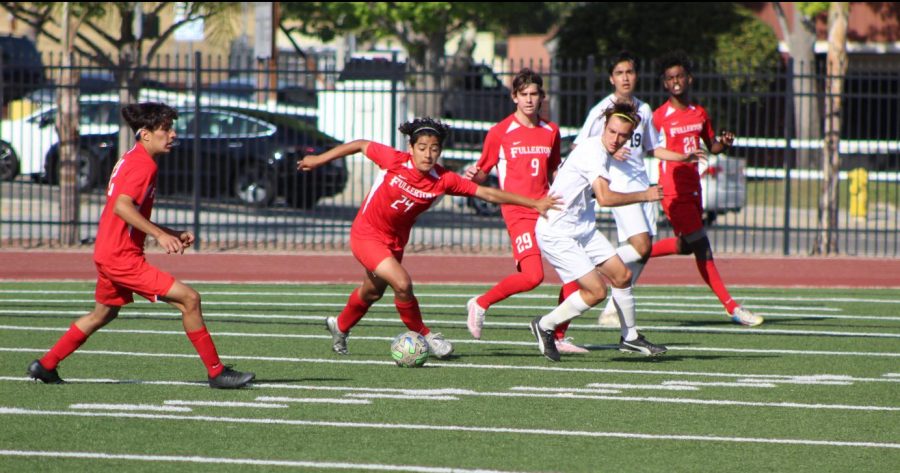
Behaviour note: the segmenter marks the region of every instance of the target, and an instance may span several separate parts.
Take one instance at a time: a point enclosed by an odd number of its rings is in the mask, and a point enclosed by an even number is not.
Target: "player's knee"
[[[180,301],[184,308],[184,312],[191,312],[198,311],[201,305],[201,297],[199,293],[192,288],[188,287],[183,296],[181,301]]]
[[[620,288],[624,288],[629,286],[631,282],[632,276],[632,271],[626,267],[625,267],[623,271],[620,271],[614,274],[610,275],[610,281],[613,287]]]
[[[403,300],[407,300],[412,298],[413,294],[413,285],[411,280],[407,279],[395,282],[392,286],[395,292],[395,296]]]
[[[582,297],[587,305],[592,307],[598,304],[605,299],[606,299],[608,292],[606,287],[603,285],[588,290],[588,297],[584,297],[584,293],[582,293]]]
[[[543,282],[544,276],[542,272],[540,273],[532,273],[524,274],[524,280],[523,278],[524,285],[528,287],[525,289],[529,291],[539,286]]]

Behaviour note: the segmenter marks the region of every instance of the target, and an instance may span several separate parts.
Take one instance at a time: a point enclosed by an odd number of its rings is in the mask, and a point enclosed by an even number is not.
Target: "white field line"
[[[623,384],[601,383],[591,383],[586,386],[592,388],[621,389],[656,390],[685,391],[694,391],[699,390],[695,387],[681,386],[668,386],[653,384],[654,385],[642,384]]]
[[[0,407],[0,415],[57,416],[121,418],[152,420],[169,420],[293,426],[300,427],[329,427],[355,429],[364,428],[380,430],[406,430],[528,435],[599,438],[615,438],[653,440],[665,440],[792,445],[839,447],[858,447],[900,449],[900,443],[796,439],[708,436],[702,435],[685,435],[645,434],[625,432],[579,431],[540,429],[528,429],[504,427],[475,427],[469,426],[426,424],[398,424],[351,422],[316,421],[293,419],[274,419],[155,414],[57,411]]]
[[[262,402],[275,402],[298,403],[327,404],[365,405],[371,404],[371,401],[360,399],[338,399],[316,398],[304,398],[284,397],[260,396],[255,399]]]
[[[325,462],[290,460],[251,459],[245,458],[224,458],[191,456],[117,454],[93,452],[31,451],[9,450],[0,450],[0,456],[14,457],[59,458],[151,462],[187,463],[194,464],[212,464],[289,467],[319,470],[325,469],[340,470],[364,470],[398,472],[429,473],[516,473],[507,471],[480,469],[463,469],[455,467],[432,467],[426,466],[336,462]]]
[[[668,351],[685,351],[772,354],[783,354],[804,355],[896,357],[900,357],[900,353],[872,352],[851,352],[808,350],[770,349],[743,349],[727,347],[688,347],[670,346]],[[215,331],[211,334],[216,337],[269,338],[301,339],[316,340],[331,340],[331,335],[266,333],[226,332]],[[452,341],[456,344],[465,344],[495,346],[534,346],[534,341],[486,340],[461,339]],[[103,333],[184,336],[184,331],[145,330],[137,329],[117,329],[103,327]],[[40,327],[0,325],[0,330],[50,332],[65,332],[69,327]],[[393,337],[353,336],[353,340],[380,341],[390,341]],[[585,344],[584,347],[595,350],[616,350],[618,345],[605,345]],[[576,328],[583,326],[577,325],[572,325]]]
[[[94,403],[76,403],[69,406],[70,409],[87,410],[102,410],[125,411],[131,412],[136,411],[167,412],[192,412],[192,409],[188,407],[164,406],[141,404],[116,404]]]
[[[705,382],[681,380],[667,380],[669,381],[664,381],[660,384],[667,385],[694,386],[695,387],[727,387],[750,388],[774,388],[778,386],[773,383],[763,381],[747,383],[737,382],[730,383],[728,382]]]
[[[283,404],[276,404],[260,402],[255,403],[249,402],[219,401],[207,401],[185,400],[167,400],[162,403],[167,406],[185,406],[208,407],[222,407],[233,408],[238,407],[253,408],[274,409],[287,408],[290,406]]]
[[[588,393],[582,394],[583,388],[565,388],[559,389],[518,387],[505,392],[493,392],[456,389],[454,394],[461,396],[506,398],[573,399],[609,401],[638,402],[716,406],[766,407],[821,410],[878,411],[900,411],[900,407],[888,406],[833,404],[817,404],[782,402],[757,402],[730,400],[649,397],[602,395],[599,390],[592,390]],[[254,388],[302,389],[314,390],[347,391],[356,394],[366,393],[367,389],[363,388],[301,386],[278,384],[261,384],[253,384]],[[289,402],[287,398],[262,397],[277,402]],[[0,380],[24,381],[26,378],[16,378],[0,377]],[[517,390],[530,390],[539,392],[517,392]],[[166,384],[166,382],[155,381],[151,384]],[[128,381],[129,384],[139,384],[133,381]],[[108,384],[111,380],[103,380]],[[377,397],[376,395],[363,397]],[[394,393],[390,396],[399,396]]]
[[[774,382],[783,379],[805,378],[854,382],[879,382],[900,383],[900,379],[891,377],[867,378],[822,375],[790,376],[771,374],[747,374],[712,372],[696,372],[672,370],[641,370],[590,368],[572,368],[560,366],[475,364],[470,363],[429,361],[428,367],[435,368],[507,370],[514,371],[563,372],[571,373],[624,374],[679,376],[725,377],[729,378],[760,379]],[[358,360],[329,358],[323,359],[317,358],[270,357],[256,356],[226,355],[225,360],[326,364],[374,366],[389,366],[396,370],[393,360]],[[78,350],[77,355],[126,356],[156,358],[173,358],[196,359],[197,354],[148,353],[99,350]],[[46,348],[10,348],[0,347],[0,352],[28,353],[41,354],[46,352]],[[6,377],[0,376],[0,380],[23,381],[29,379],[24,377]],[[279,384],[263,384],[255,383],[254,386],[279,387]],[[70,382],[78,382],[77,379],[63,378]],[[204,387],[208,383],[201,383]]]
[[[344,395],[346,397],[368,399],[380,399],[403,400],[426,400],[449,401],[456,401],[460,398],[453,396],[439,396],[417,395],[404,395],[394,394],[372,393],[349,393]]]
[[[857,298],[841,297],[814,297],[794,296],[790,297],[772,296],[746,296],[736,298],[742,301],[809,302],[820,304],[828,302],[855,303],[877,303],[900,305],[900,298],[890,299]],[[216,291],[200,290],[202,295],[243,296],[316,297],[329,297],[346,298],[350,292],[260,291]],[[681,296],[673,295],[636,295],[635,299],[639,302],[653,300],[667,301],[676,300],[718,302],[714,296],[704,294]],[[93,290],[30,290],[0,289],[0,294],[83,295],[89,297],[94,295]],[[440,292],[436,293],[417,291],[416,296],[422,298],[453,298],[468,299],[475,295],[473,292],[458,294]],[[559,297],[555,294],[528,293],[515,295],[511,300],[530,299],[545,299],[549,301],[554,301]],[[495,307],[501,308],[506,306],[501,304]],[[455,285],[446,285],[448,289]],[[427,285],[419,285],[418,287],[427,287]]]
[[[882,376],[889,377],[900,377],[900,373],[887,373]]]
[[[533,392],[556,393],[600,394],[620,394],[622,390],[636,389],[641,390],[687,391],[698,391],[700,388],[685,386],[642,385],[632,384],[609,384],[591,383],[585,388],[545,387],[519,386],[510,387],[510,390],[515,391]]]
[[[807,379],[797,378],[799,379],[770,380],[769,382],[780,384],[812,385],[850,386],[854,383],[847,381],[833,381],[818,379]],[[751,379],[738,379],[737,382],[744,383],[753,383],[758,381]]]
[[[294,302],[244,301],[216,301],[202,300],[203,307],[259,307],[263,308],[274,307],[286,307],[297,308],[301,307],[334,308],[339,309],[345,306],[347,302],[306,302],[302,301]],[[642,308],[649,307],[662,307],[667,308],[666,312],[679,311],[671,308],[686,308],[692,310],[680,312],[693,313],[700,313],[695,309],[702,308],[711,310],[707,313],[721,314],[722,310],[721,304],[676,303],[663,302],[642,302],[637,305]],[[0,299],[0,302],[13,303],[68,305],[78,304],[89,305],[94,302],[89,300],[75,301],[68,299]],[[829,312],[839,312],[843,310],[839,308],[819,307],[773,306],[764,306],[759,309],[818,312],[822,311]],[[556,305],[506,305],[495,307],[495,310],[537,311],[548,312],[554,309]],[[456,304],[419,303],[421,309],[463,309],[462,305]],[[389,301],[373,304],[372,308],[394,310],[393,302]]]

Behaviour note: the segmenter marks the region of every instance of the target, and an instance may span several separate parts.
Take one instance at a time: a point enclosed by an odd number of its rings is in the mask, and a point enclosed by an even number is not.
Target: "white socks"
[[[632,273],[631,286],[633,287],[645,266],[645,262],[641,262],[641,256],[630,243],[617,248],[616,253]],[[615,310],[612,298],[610,298],[603,312],[611,312]]]
[[[580,289],[565,299],[561,304],[548,314],[541,318],[539,325],[542,330],[554,330],[556,326],[573,319],[591,308],[583,299],[580,294]],[[633,315],[633,298],[632,300],[632,313]],[[632,315],[632,321],[635,319]]]
[[[624,340],[629,341],[636,339],[638,335],[635,325],[635,305],[633,296],[633,292],[631,287],[621,289],[612,287],[610,302],[615,304],[618,314],[621,326],[621,333]]]

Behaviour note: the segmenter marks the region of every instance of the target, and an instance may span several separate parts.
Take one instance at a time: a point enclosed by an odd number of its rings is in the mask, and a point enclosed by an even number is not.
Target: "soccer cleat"
[[[467,312],[468,310],[467,325],[468,329],[473,338],[480,339],[485,317],[486,310],[479,306],[475,298],[471,298],[467,303]]]
[[[39,360],[35,360],[27,367],[27,375],[31,378],[37,381],[41,381],[46,384],[64,384],[64,381],[60,378],[56,369],[49,370],[44,367]]]
[[[237,389],[245,386],[255,378],[255,374],[251,372],[242,372],[234,370],[229,366],[225,366],[222,372],[217,376],[208,378],[210,387],[217,389]]]
[[[429,334],[425,336],[429,349],[430,353],[438,359],[442,359],[447,357],[452,353],[454,349],[451,343],[445,340],[441,333],[430,332]]]
[[[570,337],[560,339],[556,339],[555,344],[557,351],[561,353],[565,353],[578,354],[589,353],[589,350],[579,346],[575,345]]]
[[[557,349],[553,330],[544,330],[540,328],[539,322],[543,316],[538,316],[530,322],[530,330],[537,340],[539,349],[545,357],[552,361],[560,361],[560,355]]]
[[[601,327],[616,328],[620,328],[621,326],[619,318],[618,313],[613,304],[608,304],[601,313],[598,319],[598,325]]]
[[[622,352],[631,352],[640,353],[649,356],[655,356],[663,354],[667,352],[667,348],[662,345],[657,345],[652,343],[645,339],[643,335],[639,333],[637,338],[631,341],[627,341],[620,337],[620,341],[618,349]]]
[[[764,322],[764,318],[760,316],[754,315],[751,311],[740,306],[738,306],[730,316],[732,321],[738,324],[749,326],[758,326]]]
[[[332,336],[332,348],[335,353],[342,355],[348,355],[349,353],[347,346],[347,338],[349,335],[349,331],[346,333],[339,331],[337,320],[335,317],[326,317],[326,327]]]

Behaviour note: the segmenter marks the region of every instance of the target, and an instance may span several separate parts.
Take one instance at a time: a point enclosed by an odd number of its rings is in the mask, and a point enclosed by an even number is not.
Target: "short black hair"
[[[611,57],[608,69],[609,75],[612,75],[614,69],[617,64],[624,62],[631,62],[636,73],[638,69],[637,58],[625,49],[614,56]]]
[[[122,116],[131,128],[133,133],[137,133],[141,129],[152,131],[159,129],[170,130],[173,123],[178,117],[177,111],[172,107],[162,103],[154,102],[145,102],[137,104],[129,104],[122,108],[121,112]]]
[[[613,105],[608,108],[604,111],[604,116],[607,124],[613,116],[618,116],[633,124],[633,129],[637,127],[641,120],[640,116],[637,109],[632,102],[628,101],[629,102],[614,102]]]
[[[665,71],[673,67],[681,66],[687,75],[692,76],[692,65],[691,61],[685,52],[681,50],[677,50],[669,53],[659,59],[659,76],[664,79]]]
[[[409,144],[414,145],[420,136],[436,136],[441,146],[449,133],[450,127],[438,120],[428,117],[421,117],[402,124],[398,129],[403,134],[409,136]]]

